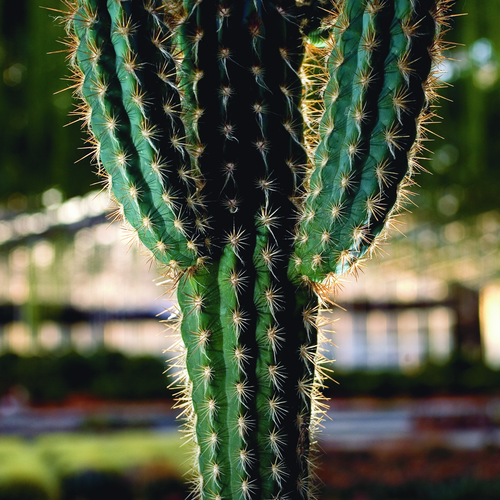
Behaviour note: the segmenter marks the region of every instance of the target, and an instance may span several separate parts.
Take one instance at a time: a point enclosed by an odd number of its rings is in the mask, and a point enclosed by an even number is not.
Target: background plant
[[[432,122],[437,78],[431,66],[440,62],[449,1],[351,0],[296,5],[295,1],[107,1],[89,0],[68,3],[67,23],[75,92],[83,100],[78,112],[91,131],[90,145],[101,176],[118,205],[116,216],[128,222],[132,239],[139,239],[162,264],[175,285],[181,314],[182,353],[179,360],[187,369],[178,379],[183,391],[179,401],[197,447],[194,493],[207,498],[294,498],[314,495],[311,451],[315,443],[314,431],[325,410],[320,391],[327,374],[321,368],[323,358],[318,351],[319,307],[342,274],[355,273],[363,259],[372,254],[407,197],[423,146],[427,123]]]

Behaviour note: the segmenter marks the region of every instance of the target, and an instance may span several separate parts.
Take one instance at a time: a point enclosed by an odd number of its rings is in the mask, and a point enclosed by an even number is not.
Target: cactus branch
[[[342,274],[353,268],[383,240],[391,218],[403,205],[423,148],[426,133],[425,124],[432,120],[436,78],[431,68],[441,57],[434,49],[440,39],[439,12],[446,7],[446,2],[399,0],[391,2],[372,0],[365,2],[346,0],[337,4],[339,11],[327,64],[330,77],[324,91],[325,108],[319,127],[321,139],[314,153],[314,171],[310,174],[307,197],[296,233],[296,262],[298,271],[316,283]]]

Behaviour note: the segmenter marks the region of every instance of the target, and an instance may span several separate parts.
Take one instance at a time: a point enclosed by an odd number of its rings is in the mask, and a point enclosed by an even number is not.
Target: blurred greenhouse
[[[168,344],[157,316],[167,319],[171,313],[165,310],[173,305],[168,299],[155,299],[166,292],[166,288],[154,287],[155,270],[149,269],[137,246],[127,247],[122,240],[119,223],[110,224],[105,215],[109,202],[106,194],[91,192],[83,197],[72,198],[62,203],[60,191],[53,189],[42,194],[48,205],[43,211],[18,215],[0,221],[1,260],[0,303],[2,336],[2,349],[35,353],[39,351],[64,349],[91,350],[101,347],[139,353],[153,353],[160,356]]]
[[[7,216],[0,223],[0,307],[1,349],[24,353],[36,353],[49,350],[74,349],[85,352],[102,347],[133,353],[161,354],[172,344],[173,332],[162,326],[157,317],[168,319],[172,313],[172,300],[156,269],[146,265],[146,255],[135,245],[126,245],[126,233],[118,223],[109,223],[105,215],[108,204],[106,195],[94,192],[62,202],[59,190],[51,189],[42,195],[48,206],[41,211]],[[499,301],[500,288],[497,279],[500,268],[498,244],[500,236],[500,213],[488,212],[471,218],[442,225],[415,222],[409,214],[405,218],[405,237],[393,237],[389,256],[369,266],[357,280],[347,280],[341,291],[331,298],[341,306],[323,314],[335,325],[324,330],[339,349],[332,349],[330,356],[336,357],[338,366],[344,368],[415,368],[429,361],[446,362],[456,350],[467,357],[484,360],[493,368],[500,366]]]

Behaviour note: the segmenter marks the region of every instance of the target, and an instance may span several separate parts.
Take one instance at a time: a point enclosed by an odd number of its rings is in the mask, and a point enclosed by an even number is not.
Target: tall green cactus
[[[165,266],[176,285],[186,372],[179,379],[184,389],[180,400],[197,449],[193,491],[205,499],[301,498],[314,496],[312,451],[316,441],[314,431],[325,410],[320,391],[325,377],[318,348],[318,297],[343,274],[353,271],[384,237],[392,216],[403,202],[421,151],[437,80],[431,66],[440,59],[450,0],[351,0],[298,2],[289,0],[68,0],[67,28],[71,64],[83,122],[90,130],[95,159],[121,214],[145,246]]]

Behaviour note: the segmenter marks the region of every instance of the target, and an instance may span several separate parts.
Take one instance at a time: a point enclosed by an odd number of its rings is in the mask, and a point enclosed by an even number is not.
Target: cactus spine
[[[318,297],[344,273],[353,271],[384,237],[392,216],[402,203],[421,149],[437,82],[430,66],[440,59],[449,0],[350,0],[297,3],[293,0],[70,0],[66,19],[76,95],[82,99],[80,110],[84,124],[90,129],[96,163],[123,217],[143,244],[163,264],[177,286],[186,373],[179,379],[184,388],[180,399],[197,448],[194,490],[198,497],[220,499],[301,498],[314,496],[312,461],[315,428],[324,411],[320,390],[325,376],[318,347]]]

